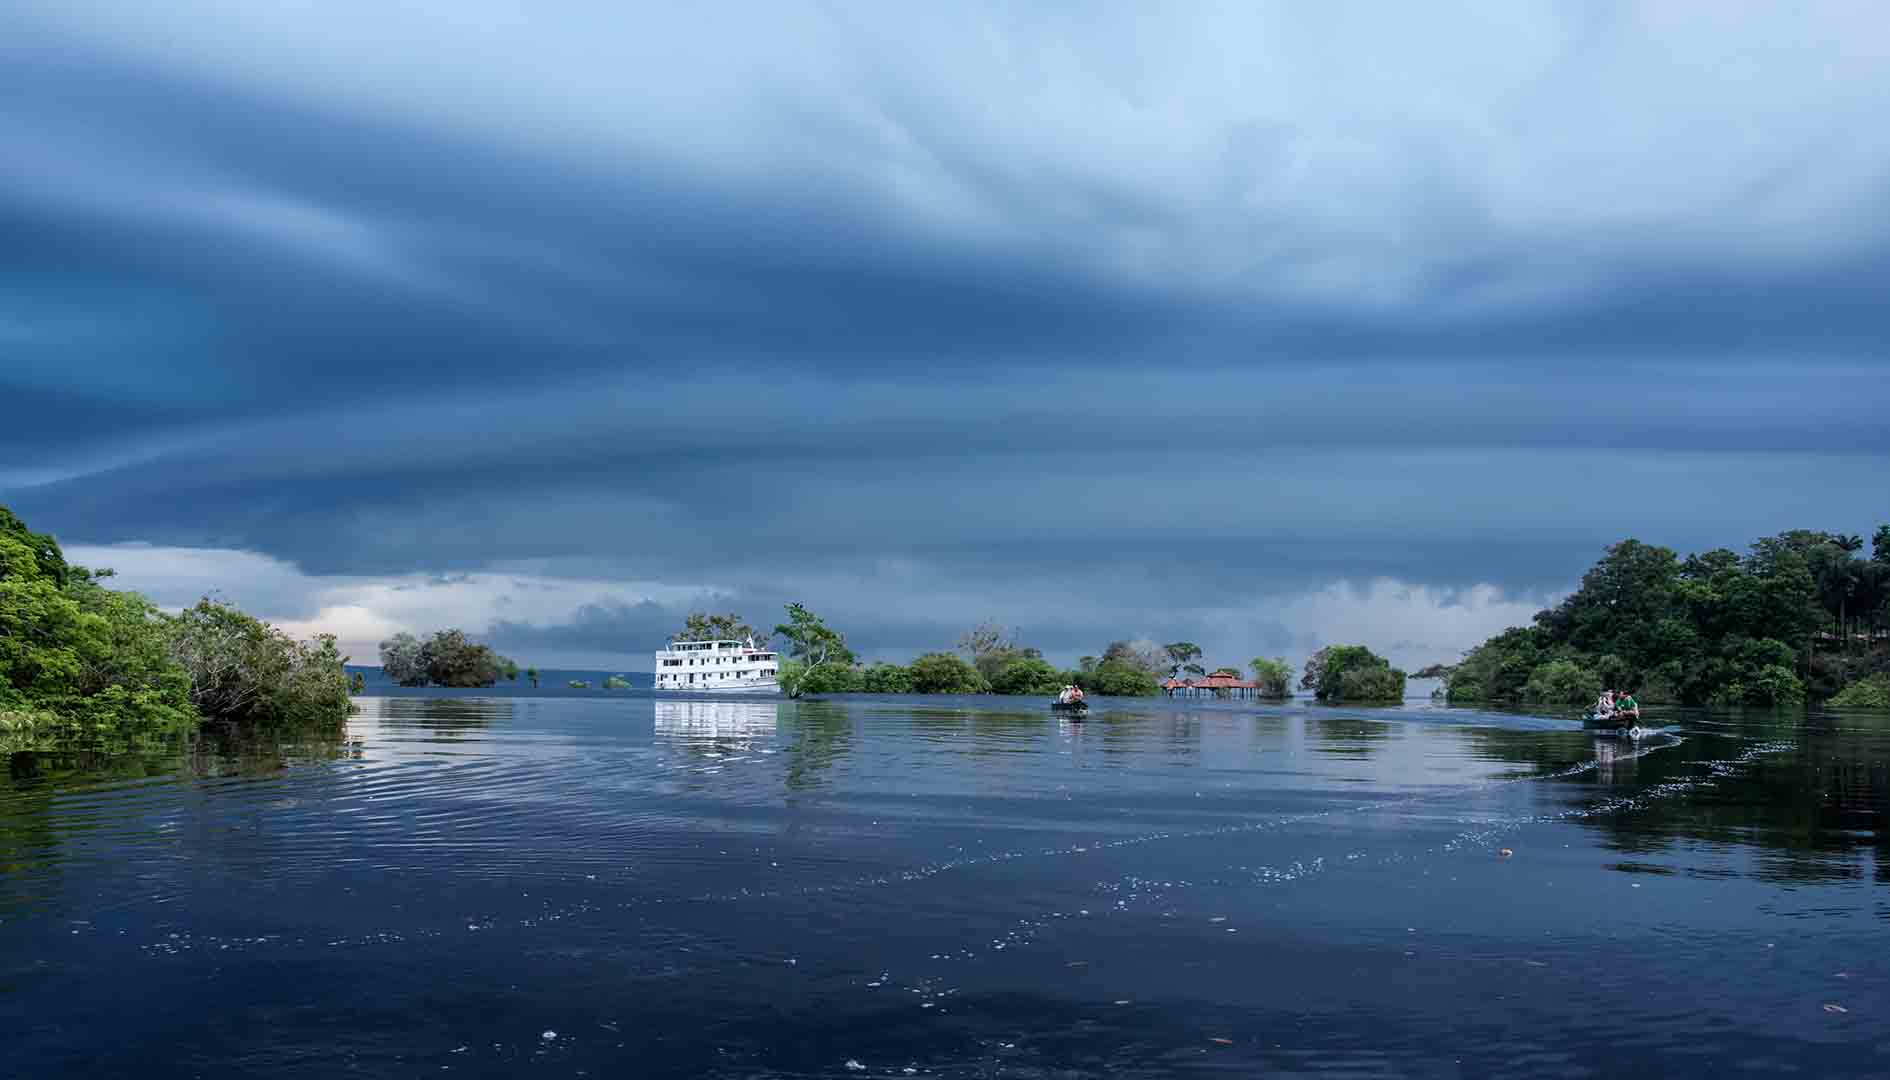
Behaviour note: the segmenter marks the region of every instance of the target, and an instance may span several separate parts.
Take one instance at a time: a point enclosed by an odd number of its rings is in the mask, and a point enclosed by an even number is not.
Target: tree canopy
[[[758,648],[767,648],[772,636],[745,623],[737,614],[710,614],[697,612],[687,615],[682,631],[673,636],[674,641],[705,641],[726,640],[739,641],[752,639]]]
[[[916,657],[908,667],[913,691],[919,693],[979,693],[987,690],[988,684],[975,667],[954,653],[934,652]]]
[[[110,573],[71,566],[53,537],[31,531],[12,511],[0,506],[0,750],[69,747],[120,748],[190,728],[207,717],[241,723],[284,721],[338,722],[348,713],[347,676],[331,637],[302,643],[231,607],[207,600],[178,616],[168,616],[140,594],[103,587]]]
[[[1302,675],[1301,688],[1313,690],[1319,701],[1381,702],[1402,701],[1407,674],[1362,645],[1338,645],[1322,648],[1307,659]]]
[[[401,686],[490,687],[501,678],[515,679],[520,670],[514,662],[498,654],[486,645],[474,642],[461,629],[440,630],[423,642],[405,631],[379,644],[384,675]]]
[[[1292,676],[1291,669],[1284,658],[1256,657],[1249,663],[1261,697],[1284,698],[1290,696]]]
[[[791,660],[780,665],[776,678],[783,691],[792,699],[808,692],[822,692],[820,681],[823,667],[851,669],[855,662],[854,654],[847,648],[844,634],[832,629],[799,602],[786,605],[787,621],[774,627],[774,633],[786,640]]]
[[[1723,548],[1681,558],[1672,550],[1628,539],[1612,546],[1584,576],[1580,588],[1556,606],[1536,614],[1533,626],[1507,630],[1474,649],[1446,677],[1450,701],[1530,701],[1573,704],[1606,688],[1636,690],[1643,701],[1774,704],[1804,700],[1808,692],[1831,693],[1852,678],[1868,674],[1883,655],[1874,649],[1890,594],[1890,530],[1887,526],[1870,560],[1860,557],[1862,537],[1796,529],[1753,542],[1744,556]]]
[[[1183,641],[1164,645],[1162,649],[1168,662],[1167,674],[1172,679],[1183,672],[1201,676],[1206,673],[1199,661],[1204,651],[1195,643]]]

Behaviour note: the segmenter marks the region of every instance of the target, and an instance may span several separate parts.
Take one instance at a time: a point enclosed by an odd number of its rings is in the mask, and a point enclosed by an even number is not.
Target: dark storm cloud
[[[1569,583],[1602,544],[1627,532],[1696,547],[1801,525],[1864,529],[1885,512],[1851,496],[1890,458],[1883,348],[1890,339],[1890,142],[1877,122],[1890,91],[1870,38],[1834,12],[1736,20],[1548,7],[1332,22],[1322,13],[1189,7],[1152,21],[1118,9],[1082,17],[1000,8],[962,17],[781,4],[734,20],[600,5],[529,19],[485,5],[280,12],[202,0],[171,15],[28,3],[0,51],[9,86],[0,119],[0,498],[63,538],[262,551],[318,575],[397,575],[532,563],[566,575],[716,582],[757,606],[781,602],[769,574],[845,592],[863,634],[892,648],[930,640],[1011,582],[1116,598],[1125,624],[1167,625],[1162,605],[1376,578],[1532,594]],[[507,622],[504,633],[549,647],[650,633],[674,612],[609,600],[558,623]],[[1096,614],[1039,630],[1074,650],[1099,634]],[[849,571],[873,560],[912,560],[920,580]],[[1764,95],[1737,79],[1733,58],[1766,64]]]

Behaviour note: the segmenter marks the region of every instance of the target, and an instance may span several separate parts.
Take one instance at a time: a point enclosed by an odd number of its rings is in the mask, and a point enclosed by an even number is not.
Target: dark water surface
[[[1890,877],[1884,815],[1890,796],[1890,717],[1667,714],[1639,749],[1592,738],[1566,720],[1426,708],[1365,710],[1155,702],[1105,705],[1079,724],[1008,699],[663,700],[644,692],[610,697],[368,697],[342,741],[221,748],[114,761],[19,755],[0,787],[0,1023],[6,1076],[1074,1076],[1241,1075],[1592,1076],[1780,1072],[1817,1076],[1890,1073]]]

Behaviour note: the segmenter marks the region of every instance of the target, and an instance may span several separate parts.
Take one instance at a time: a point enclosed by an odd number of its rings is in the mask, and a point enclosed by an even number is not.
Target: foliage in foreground
[[[0,506],[0,750],[82,747],[112,749],[190,729],[207,716],[245,724],[275,721],[337,722],[348,713],[347,678],[331,639],[299,643],[233,608],[208,602],[172,618],[138,593],[106,589],[100,582],[111,574],[69,565],[52,537],[30,531],[18,517]]]
[[[349,711],[350,680],[332,635],[322,635],[310,641],[297,641],[281,631],[229,605],[206,599],[172,619],[168,628],[170,653],[189,675],[191,701],[203,717],[240,724],[307,725],[338,721]]]

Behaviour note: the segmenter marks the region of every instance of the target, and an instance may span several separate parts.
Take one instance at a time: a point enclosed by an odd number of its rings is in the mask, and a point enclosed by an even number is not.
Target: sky
[[[1803,526],[1866,534],[1889,517],[1890,46],[1879,3],[1091,4],[690,4],[190,0],[116,5],[13,0],[0,46],[0,503],[168,607],[215,594],[298,633],[334,632],[357,661],[393,632],[462,627],[525,664],[640,670],[689,610],[733,611],[766,626],[793,600],[822,613],[868,659],[906,660],[993,620],[1063,663],[1120,639],[1195,640],[1215,665],[1357,641],[1410,666],[1444,661],[1568,592],[1607,545],[1629,535],[1691,552]]]

